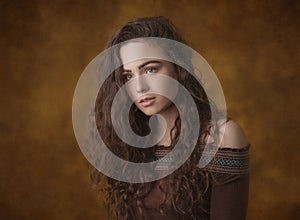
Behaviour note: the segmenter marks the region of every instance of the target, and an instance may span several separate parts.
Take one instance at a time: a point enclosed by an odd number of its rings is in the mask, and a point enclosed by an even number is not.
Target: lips
[[[142,99],[139,101],[139,104],[143,106],[144,107],[146,107],[152,105],[155,101],[155,97],[146,97]]]
[[[147,101],[155,99],[155,97],[146,97],[142,99],[141,99],[139,103],[147,102]]]

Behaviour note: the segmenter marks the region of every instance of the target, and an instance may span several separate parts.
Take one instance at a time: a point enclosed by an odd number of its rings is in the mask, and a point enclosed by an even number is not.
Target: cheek
[[[157,80],[152,84],[152,89],[158,93],[163,96],[169,97],[171,99],[169,100],[174,100],[178,92],[178,83],[175,81],[165,77]]]
[[[133,102],[136,101],[134,100],[138,98],[137,97],[134,86],[131,84],[126,84],[125,89],[128,95]]]

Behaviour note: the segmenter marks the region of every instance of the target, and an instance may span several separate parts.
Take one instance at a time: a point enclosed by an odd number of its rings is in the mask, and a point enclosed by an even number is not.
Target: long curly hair
[[[182,166],[173,173],[159,181],[159,186],[164,195],[163,203],[159,205],[159,210],[162,214],[166,214],[166,208],[172,208],[182,216],[188,216],[193,219],[199,219],[200,216],[209,214],[209,193],[211,178],[208,171],[205,171],[197,166],[202,152],[205,145],[205,141],[210,130],[211,124],[212,109],[208,98],[203,88],[194,75],[190,73],[183,67],[174,64],[175,70],[178,75],[178,81],[189,91],[195,102],[201,123],[197,144],[188,160],[186,160]],[[106,79],[99,91],[96,102],[95,115],[97,128],[104,142],[114,154],[126,160],[136,162],[149,162],[155,160],[155,152],[159,146],[155,146],[145,149],[132,147],[122,141],[116,133],[113,127],[111,117],[111,108],[114,97],[120,88],[124,83],[119,70],[117,69]],[[95,168],[91,167],[91,177],[92,181],[104,195],[106,205],[107,205],[109,216],[125,219],[129,218],[129,206],[133,203],[137,204],[138,210],[141,211],[143,206],[143,200],[153,188],[156,181],[147,183],[129,183],[116,180],[102,174]],[[156,37],[165,38],[185,43],[179,33],[169,20],[163,17],[146,17],[128,23],[119,29],[112,37],[107,44],[106,48],[109,48],[122,42],[136,38],[147,37]],[[149,122],[149,117],[132,104],[129,114],[129,118],[130,124],[134,132],[141,136],[144,136],[150,133]],[[171,137],[171,147],[177,143],[181,128],[189,125],[182,124],[178,116],[170,133]],[[191,60],[185,60],[186,64],[191,66]]]

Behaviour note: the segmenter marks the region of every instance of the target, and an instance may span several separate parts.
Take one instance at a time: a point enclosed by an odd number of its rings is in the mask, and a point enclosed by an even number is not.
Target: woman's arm
[[[242,129],[236,122],[230,120],[226,123],[226,127],[223,139],[220,147],[217,153],[213,164],[212,165],[212,174],[213,178],[211,200],[211,220],[242,220],[246,219],[247,206],[248,202],[249,178],[249,145]]]
[[[210,220],[242,220],[246,219],[247,206],[248,202],[249,175],[250,174],[246,174],[240,175],[234,174],[228,175],[229,174],[223,176],[219,176],[219,180],[222,179],[223,183],[219,184],[215,184],[212,188],[211,201],[211,215]]]

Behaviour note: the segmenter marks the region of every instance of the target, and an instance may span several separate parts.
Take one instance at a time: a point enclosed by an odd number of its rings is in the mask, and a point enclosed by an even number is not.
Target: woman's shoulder
[[[219,147],[220,149],[225,148],[238,149],[242,149],[248,146],[249,145],[247,139],[243,130],[241,126],[235,121],[231,119],[229,119],[223,124],[224,128],[224,133]]]
[[[210,171],[214,173],[220,173],[232,175],[233,174],[247,174],[249,171],[249,151],[250,145],[247,140],[244,132],[241,126],[235,121],[231,119],[229,119],[224,122],[223,121],[221,129],[223,133],[223,137],[222,137],[221,142],[217,147],[217,151],[210,152],[210,150],[203,152],[202,157],[209,158],[202,161],[210,161],[204,169]]]

